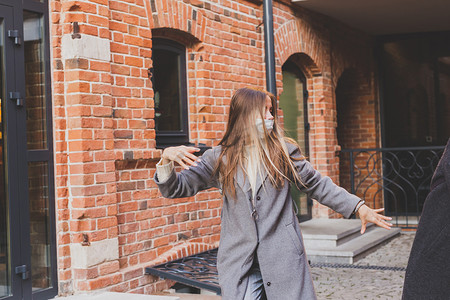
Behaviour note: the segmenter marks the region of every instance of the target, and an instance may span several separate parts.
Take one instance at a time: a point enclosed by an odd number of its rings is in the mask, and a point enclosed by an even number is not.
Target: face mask
[[[272,131],[274,122],[273,120],[265,119],[264,121],[264,125],[269,132]],[[256,121],[256,124],[258,132],[263,133],[264,133],[263,122],[263,120],[258,118]]]

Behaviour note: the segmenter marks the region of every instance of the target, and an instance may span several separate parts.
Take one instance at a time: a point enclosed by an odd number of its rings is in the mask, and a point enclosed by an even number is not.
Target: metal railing
[[[340,177],[341,185],[363,199],[373,208],[385,207],[385,213],[393,218],[394,225],[405,228],[416,228],[422,211],[425,200],[430,190],[430,181],[445,147],[387,148],[357,149],[347,149],[341,150],[340,159]]]

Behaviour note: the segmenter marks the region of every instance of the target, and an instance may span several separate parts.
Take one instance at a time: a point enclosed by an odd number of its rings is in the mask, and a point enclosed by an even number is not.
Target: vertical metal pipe
[[[276,87],[275,64],[274,44],[273,21],[273,9],[272,0],[263,0],[263,13],[264,15],[263,20],[264,24],[265,56],[266,77],[266,81],[267,91],[268,91],[276,96]]]

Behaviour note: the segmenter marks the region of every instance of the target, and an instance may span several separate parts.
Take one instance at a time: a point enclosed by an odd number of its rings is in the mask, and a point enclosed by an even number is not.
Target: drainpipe
[[[268,91],[276,96],[276,87],[275,64],[274,44],[273,21],[273,9],[272,0],[263,0],[263,21],[264,25],[265,55],[266,81],[267,91]]]

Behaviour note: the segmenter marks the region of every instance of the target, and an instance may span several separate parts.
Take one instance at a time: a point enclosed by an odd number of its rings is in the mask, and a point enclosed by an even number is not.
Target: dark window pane
[[[382,52],[383,66],[383,89],[385,147],[392,147],[439,146],[445,145],[450,135],[450,42],[450,32],[445,33],[430,33],[411,36],[402,36],[383,44]],[[424,178],[431,175],[432,158],[426,155],[426,151],[417,153],[410,151],[396,154],[391,158],[386,153],[383,157],[383,170],[389,186],[385,189],[384,200],[387,214],[406,215],[419,215],[422,210],[427,190]]]
[[[167,50],[161,50],[155,49],[153,52],[154,78],[155,104],[155,109],[156,129],[158,132],[165,131],[182,131],[182,116],[181,111],[180,82],[179,74],[180,66],[180,56],[178,53]]]
[[[24,37],[25,69],[26,99],[27,121],[27,145],[29,150],[42,149],[47,149],[46,103],[45,84],[46,86],[45,75],[44,44],[43,19],[42,15],[36,13],[24,11]]]
[[[30,220],[31,259],[31,264],[32,286],[34,290],[47,288],[51,286],[50,243],[50,225],[49,204],[48,181],[48,162],[29,162],[28,166],[29,186]]]
[[[450,133],[450,32],[441,34],[431,34],[389,42],[383,44],[384,88],[385,140],[388,147],[445,145]]]

